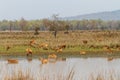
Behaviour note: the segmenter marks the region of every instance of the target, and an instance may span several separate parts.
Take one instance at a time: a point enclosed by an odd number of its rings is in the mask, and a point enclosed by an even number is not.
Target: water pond
[[[0,80],[13,80],[11,79],[17,80],[15,79],[19,77],[23,77],[24,78],[20,80],[22,80],[56,80],[120,80],[120,58],[86,58],[77,58],[73,57],[75,58],[59,58],[54,61],[49,61],[45,64],[42,64],[40,60],[37,58],[16,58],[18,59],[18,63],[14,64],[8,63],[8,60],[4,59],[1,59],[0,62]]]

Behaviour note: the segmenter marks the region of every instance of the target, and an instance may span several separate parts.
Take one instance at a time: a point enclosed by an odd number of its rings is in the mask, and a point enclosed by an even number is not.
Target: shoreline
[[[120,51],[115,51],[111,53],[110,53],[103,51],[86,51],[86,54],[80,54],[80,52],[76,51],[72,51],[74,52],[59,52],[61,53],[57,52],[41,52],[33,53],[32,57],[34,57],[39,56],[37,57],[42,56],[46,57],[50,54],[55,54],[59,57],[70,57],[68,58],[73,57],[84,57],[82,58],[87,57],[89,58],[94,57],[120,57]],[[26,54],[27,53],[21,53],[15,52],[17,53],[3,53],[5,54],[1,53],[0,52],[0,56],[5,57],[3,56],[12,57],[27,57]]]

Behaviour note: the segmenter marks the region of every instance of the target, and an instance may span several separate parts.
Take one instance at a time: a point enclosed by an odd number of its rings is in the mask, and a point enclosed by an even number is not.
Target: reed
[[[17,72],[14,71],[12,75],[12,76],[8,75],[4,75],[6,76],[2,79],[4,80],[34,80],[32,76],[30,75],[29,71],[24,74],[23,71],[20,70]]]
[[[101,73],[101,72],[97,74],[93,75],[95,74],[92,73],[89,75],[85,77],[89,77],[87,78],[81,79],[81,76],[76,78],[75,77],[75,73],[73,68],[69,71],[68,72],[66,75],[61,74],[63,73],[57,74],[51,77],[51,75],[45,75],[47,76],[43,75],[45,76],[40,75],[36,77],[33,76],[35,75],[30,75],[32,74],[28,71],[24,72],[21,70],[20,70],[17,72],[14,71],[12,75],[11,76],[7,74],[3,74],[5,75],[3,79],[1,80],[37,80],[35,79],[40,80],[77,80],[75,79],[80,80],[119,80],[120,78],[119,73],[118,75],[114,73],[109,72],[109,73],[106,74],[108,76],[105,76],[105,74],[106,73]]]

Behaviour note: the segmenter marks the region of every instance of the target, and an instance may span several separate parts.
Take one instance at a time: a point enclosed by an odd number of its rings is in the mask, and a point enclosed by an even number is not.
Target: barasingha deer
[[[48,63],[48,59],[47,59],[40,57],[39,60],[40,60],[42,64],[47,64]]]
[[[26,49],[26,54],[27,56],[31,55],[32,57],[32,50],[29,48]]]
[[[87,53],[84,51],[80,51],[81,56],[82,55],[85,55]]]
[[[17,64],[18,62],[18,60],[16,59],[8,59],[7,62],[8,60],[8,64]]]
[[[48,55],[48,58],[49,62],[55,63],[57,60],[57,55],[55,54],[52,54]]]

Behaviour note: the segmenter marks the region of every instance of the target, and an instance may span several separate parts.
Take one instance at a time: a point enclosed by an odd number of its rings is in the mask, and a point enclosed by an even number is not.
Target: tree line
[[[63,31],[67,30],[65,31],[72,30],[119,30],[120,28],[120,23],[119,19],[118,21],[104,21],[99,19],[97,20],[63,20],[59,19],[55,16],[54,15],[54,19],[50,19],[34,20],[27,20],[23,18],[22,18],[19,20],[4,20],[0,21],[0,31],[33,31],[31,30],[39,31],[37,30],[44,31],[62,31],[65,30]]]

